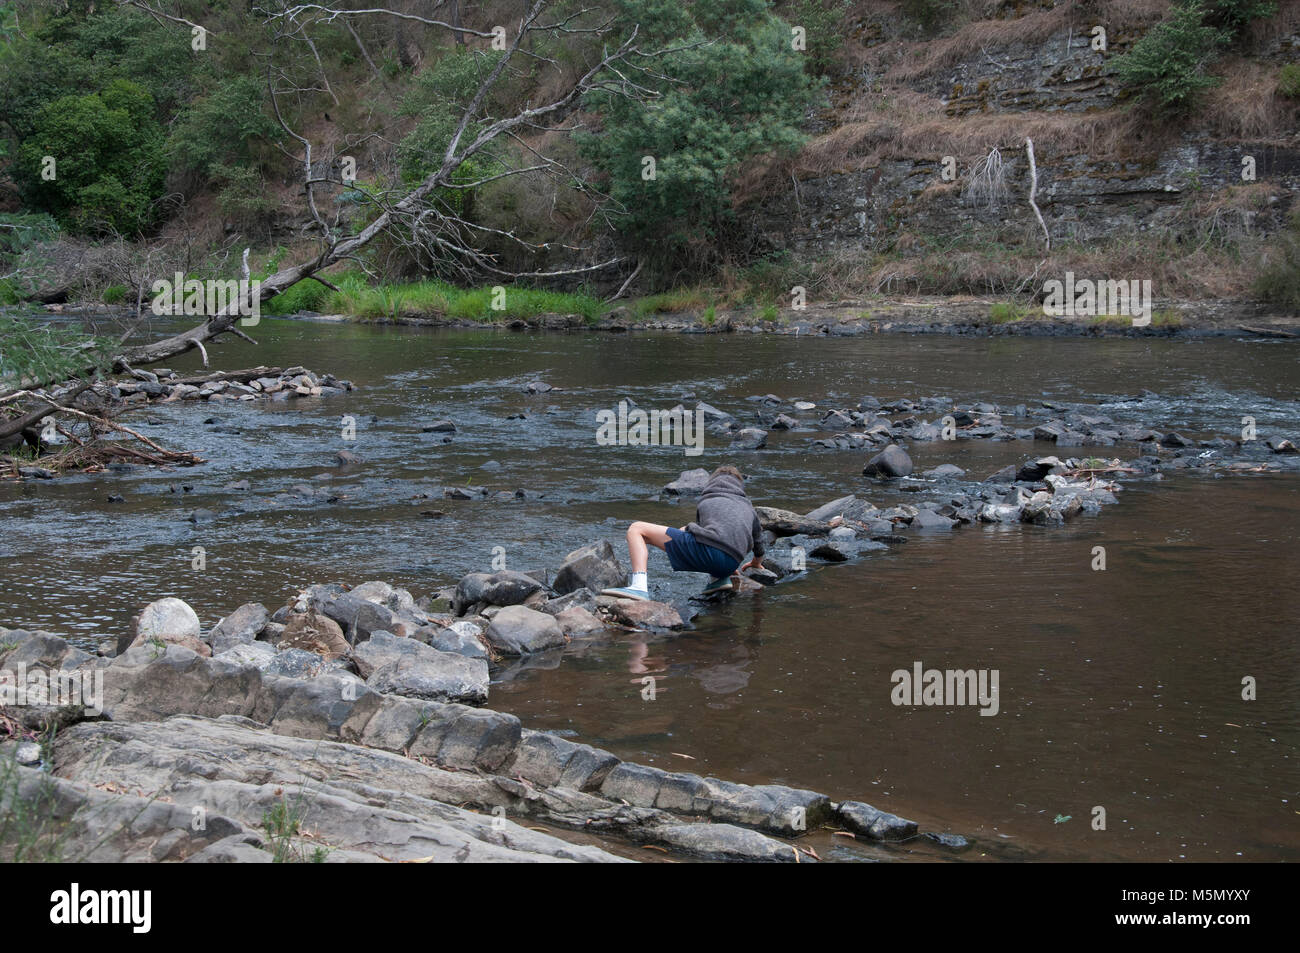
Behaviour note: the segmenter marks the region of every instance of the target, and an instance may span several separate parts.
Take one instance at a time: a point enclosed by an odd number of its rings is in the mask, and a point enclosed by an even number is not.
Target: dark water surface
[[[492,687],[491,706],[516,713],[529,727],[560,730],[632,760],[740,781],[785,783],[861,800],[979,841],[967,858],[1275,860],[1300,857],[1300,644],[1300,484],[1293,476],[1184,474],[1126,485],[1118,505],[1060,528],[981,526],[925,537],[707,612],[683,635],[570,646],[563,654],[502,667]],[[878,503],[921,496],[883,490],[860,477],[863,454],[810,451],[822,409],[855,406],[861,395],[1103,403],[1114,416],[1177,429],[1189,436],[1235,433],[1249,414],[1263,435],[1297,434],[1300,348],[1285,342],[909,337],[838,339],[744,335],[579,335],[382,328],[262,320],[258,348],[236,341],[210,349],[214,367],[300,364],[352,379],[359,389],[344,397],[288,403],[165,404],[134,411],[125,420],[169,446],[197,451],[208,464],[167,472],[146,469],[0,486],[0,623],[94,638],[115,635],[145,603],[168,594],[186,599],[208,626],[246,600],[277,606],[310,582],[388,580],[422,594],[490,563],[500,546],[511,569],[557,566],[567,551],[601,536],[618,544],[630,518],[684,525],[694,508],[661,501],[658,490],[684,468],[740,463],[757,502],[803,510],[853,491]],[[699,458],[676,449],[597,446],[595,413],[625,397],[666,410],[687,392],[748,420],[757,406],[745,398],[769,392],[817,402],[804,430],[770,434],[768,450],[731,456],[712,438]],[[997,669],[1001,712],[982,718],[977,707],[899,707],[890,703],[891,672],[919,663],[938,669]],[[918,469],[952,461],[979,478],[1044,446],[966,441],[914,447]],[[521,502],[443,500],[443,486],[470,484],[542,494]],[[670,578],[660,553],[652,555],[651,582],[662,598],[682,599],[701,584],[698,576]],[[289,494],[299,483],[332,489],[336,504],[309,504]],[[419,428],[444,416],[460,428],[451,444]],[[346,447],[367,461],[357,469],[336,468],[333,454]],[[818,851],[851,860],[863,853],[825,838]],[[1113,402],[1143,387],[1162,395],[1139,405]],[[532,398],[521,392],[535,378],[562,389]],[[357,440],[340,440],[340,415],[356,416]],[[645,674],[658,676],[655,701],[640,697]],[[1258,701],[1241,700],[1243,677],[1258,681]],[[1107,571],[1089,568],[1097,545],[1107,549]],[[1090,829],[1094,806],[1106,808],[1106,831]],[[205,548],[207,570],[191,569],[193,546]],[[212,433],[207,417],[242,433]],[[172,366],[196,371],[196,356]],[[190,523],[197,508],[217,515]]]

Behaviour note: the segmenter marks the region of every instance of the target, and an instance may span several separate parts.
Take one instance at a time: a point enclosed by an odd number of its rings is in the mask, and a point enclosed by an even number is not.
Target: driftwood
[[[172,385],[183,384],[196,386],[205,383],[221,381],[229,381],[246,382],[253,379],[264,377],[279,377],[283,372],[283,368],[275,367],[259,366],[252,368],[234,371],[214,372],[205,375],[183,378],[167,382]]]
[[[1259,336],[1279,338],[1294,338],[1298,336],[1295,332],[1287,331],[1281,329],[1265,328],[1239,325],[1239,329]]]

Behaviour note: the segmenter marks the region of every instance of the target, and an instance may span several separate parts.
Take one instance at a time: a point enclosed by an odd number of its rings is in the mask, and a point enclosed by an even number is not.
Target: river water
[[[779,782],[864,801],[977,842],[964,859],[1296,860],[1300,855],[1300,571],[1300,482],[1288,475],[1183,473],[1125,485],[1119,504],[1060,528],[976,526],[941,535],[913,535],[907,543],[707,611],[687,633],[578,645],[496,671],[490,705],[638,762],[752,783]],[[346,396],[278,403],[152,405],[123,419],[168,446],[200,453],[205,465],[0,484],[1,623],[94,639],[114,636],[145,603],[168,594],[188,600],[207,626],[247,600],[276,607],[311,582],[387,580],[423,595],[503,556],[509,569],[556,567],[570,549],[602,537],[622,548],[622,530],[632,518],[683,526],[694,507],[662,500],[659,489],[684,469],[733,461],[745,469],[755,501],[801,511],[854,491],[879,504],[910,498],[861,478],[862,453],[811,450],[818,413],[876,395],[1037,404],[1040,400],[1100,402],[1112,415],[1199,436],[1235,433],[1249,414],[1263,435],[1300,436],[1300,350],[1293,343],[1228,340],[907,337],[801,338],[768,335],[574,334],[389,328],[262,319],[258,347],[234,340],[209,348],[215,368],[300,364],[356,382]],[[625,398],[666,410],[687,394],[752,421],[755,394],[816,401],[803,430],[771,433],[767,450],[733,455],[715,438],[698,458],[674,448],[597,446],[595,414]],[[924,668],[997,670],[1000,710],[891,704],[892,672]],[[918,470],[952,461],[978,478],[1045,448],[1031,443],[967,441],[913,447]],[[653,553],[650,582],[661,598],[684,600],[702,577],[670,577],[665,557]],[[843,860],[908,858],[908,848],[877,852],[818,833],[818,853]],[[513,501],[443,499],[443,487],[470,485],[531,493]],[[445,416],[459,427],[451,443],[421,427]],[[292,487],[327,488],[336,501],[307,503]],[[1144,387],[1161,395],[1139,405],[1116,402]],[[365,459],[356,469],[334,465],[340,448]],[[522,392],[536,378],[559,389],[536,397]],[[343,414],[357,419],[356,440],[340,439]],[[1094,546],[1106,547],[1107,570],[1092,570]],[[655,700],[641,697],[646,674],[657,676]],[[199,371],[194,354],[173,364],[177,371]],[[1242,700],[1245,677],[1256,681],[1257,699]],[[203,547],[206,567],[194,569],[194,547]]]

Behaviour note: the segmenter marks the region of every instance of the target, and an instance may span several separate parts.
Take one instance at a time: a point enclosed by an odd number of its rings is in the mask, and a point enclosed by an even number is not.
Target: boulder
[[[767,431],[757,428],[744,428],[737,432],[729,446],[733,450],[757,450],[766,446]]]
[[[348,653],[350,646],[341,627],[337,622],[320,612],[310,610],[304,613],[290,616],[277,647],[282,650],[298,649],[315,653],[328,658],[336,658]]]
[[[522,606],[516,605],[502,608],[493,618],[486,632],[487,641],[498,651],[505,655],[517,656],[530,654],[561,646],[567,641],[560,625],[553,616]]]
[[[569,606],[554,617],[566,636],[570,638],[577,638],[599,634],[605,631],[607,627],[604,622],[590,611],[580,606]]]
[[[568,554],[562,567],[557,573],[552,587],[557,594],[566,595],[584,587],[596,594],[603,589],[623,586],[627,582],[627,577],[610,543],[603,540],[580,548]]]
[[[698,468],[687,471],[682,471],[678,478],[665,486],[662,492],[671,496],[698,496],[703,490],[709,479],[709,471],[702,468]]]
[[[263,605],[256,603],[249,603],[241,606],[214,626],[207,639],[214,654],[220,654],[238,645],[255,642],[269,621],[269,613]]]
[[[830,527],[826,521],[796,514],[792,511],[763,506],[754,506],[763,530],[769,530],[779,537],[803,534],[814,535],[824,535],[829,532]]]
[[[890,479],[903,477],[911,474],[913,470],[913,464],[909,455],[901,448],[895,444],[890,444],[879,453],[868,460],[863,469],[863,475]]]
[[[805,519],[817,522],[827,521],[837,516],[845,515],[845,511],[858,501],[856,495],[848,495],[824,504],[806,514]]]
[[[458,583],[453,600],[453,611],[462,615],[467,607],[476,603],[495,606],[506,606],[522,604],[531,596],[545,588],[537,579],[520,572],[505,570],[491,574],[472,573],[462,578]]]
[[[608,597],[600,597],[608,612],[620,623],[638,629],[671,629],[680,628],[685,624],[678,611],[670,605],[652,600],[619,599]]]
[[[386,632],[376,632],[353,650],[352,658],[359,674],[373,691],[416,698],[477,704],[487,701],[489,671],[486,659],[472,659],[460,654],[441,651],[414,639],[398,637]]]
[[[169,597],[152,602],[142,611],[136,624],[134,641],[188,637],[199,639],[201,632],[201,625],[197,615],[191,607],[181,599]]]
[[[916,835],[918,826],[916,822],[903,819],[862,802],[846,801],[839,805],[837,811],[838,818],[849,830],[866,836],[874,840],[903,840]]]

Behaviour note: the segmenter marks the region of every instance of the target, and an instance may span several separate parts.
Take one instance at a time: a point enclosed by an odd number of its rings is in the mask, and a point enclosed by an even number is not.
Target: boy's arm
[[[762,540],[762,534],[763,530],[758,515],[754,512],[751,534],[753,539],[753,558],[748,562],[742,565],[741,569],[761,568],[762,560],[765,550]]]

